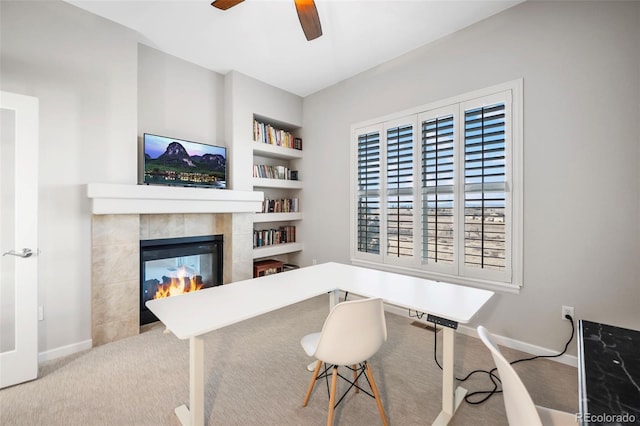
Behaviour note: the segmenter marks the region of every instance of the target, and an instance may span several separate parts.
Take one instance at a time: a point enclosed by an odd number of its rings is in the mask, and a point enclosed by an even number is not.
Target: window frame
[[[508,82],[433,102],[395,113],[351,125],[351,179],[350,228],[351,262],[354,264],[459,284],[517,293],[523,284],[523,141],[523,79],[517,79]],[[504,105],[507,117],[505,131],[510,134],[510,142],[505,145],[506,212],[510,225],[506,227],[507,250],[505,271],[482,270],[478,273],[464,266],[464,121],[465,105],[473,105],[483,98],[504,95],[505,91],[510,98],[510,105]],[[454,115],[455,124],[454,207],[454,217],[456,221],[454,240],[458,251],[457,265],[425,265],[422,259],[423,218],[422,213],[422,128],[423,118],[452,109],[457,109]],[[413,202],[414,256],[397,261],[387,257],[387,230],[386,145],[387,129],[398,123],[405,123],[414,121],[414,177]],[[380,139],[380,199],[381,203],[380,222],[380,255],[357,252],[357,208],[358,190],[357,185],[358,135],[379,129]],[[462,167],[458,163],[462,160]]]

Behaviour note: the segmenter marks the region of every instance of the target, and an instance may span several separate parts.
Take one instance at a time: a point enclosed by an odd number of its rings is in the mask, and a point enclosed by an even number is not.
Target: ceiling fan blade
[[[300,23],[308,41],[318,38],[322,35],[322,31],[318,13],[315,4],[314,0],[294,0]]]
[[[214,0],[211,4],[212,6],[222,10],[226,10],[244,1],[245,0]]]

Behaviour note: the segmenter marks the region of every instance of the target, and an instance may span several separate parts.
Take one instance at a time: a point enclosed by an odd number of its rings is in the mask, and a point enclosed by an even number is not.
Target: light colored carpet
[[[172,409],[189,401],[188,378],[188,341],[179,340],[158,326],[139,335],[40,365],[40,379],[0,391],[0,425],[180,425]],[[311,375],[305,368],[311,359],[306,356],[298,342],[304,334],[319,330],[328,312],[328,297],[322,296],[208,334],[205,339],[205,422],[210,425],[321,425],[326,423],[328,397],[324,383],[317,384],[308,406],[303,408],[302,403]],[[388,341],[370,362],[391,425],[429,425],[441,410],[441,373],[433,360],[433,332],[410,325],[413,319],[387,313]],[[547,360],[538,360],[520,364],[516,367],[537,404],[574,413],[577,407],[577,373],[575,368]],[[463,403],[450,425],[507,425],[502,396],[498,394],[479,406]],[[352,393],[336,408],[336,425],[376,425],[380,421],[374,400],[362,393]],[[489,369],[494,367],[490,354],[479,340],[456,333],[456,373],[458,378],[477,368]],[[492,388],[486,375],[469,380],[461,385],[471,391]],[[511,360],[529,355],[505,348],[505,356]],[[441,337],[438,332],[440,360]]]

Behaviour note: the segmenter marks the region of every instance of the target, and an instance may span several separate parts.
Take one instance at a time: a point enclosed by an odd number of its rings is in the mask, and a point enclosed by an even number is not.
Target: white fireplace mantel
[[[141,185],[90,183],[87,186],[87,196],[92,200],[92,213],[97,215],[110,214],[161,214],[184,213],[253,213],[261,210],[261,205],[264,196],[262,192],[242,191],[218,189]]]

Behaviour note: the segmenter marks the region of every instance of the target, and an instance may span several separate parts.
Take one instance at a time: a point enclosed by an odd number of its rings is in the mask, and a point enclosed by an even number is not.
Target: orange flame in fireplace
[[[177,271],[177,278],[172,277],[170,282],[166,284],[159,284],[153,299],[158,299],[177,295],[200,290],[203,285],[202,283],[198,284],[197,281],[196,276],[187,277],[186,268],[182,267]]]

